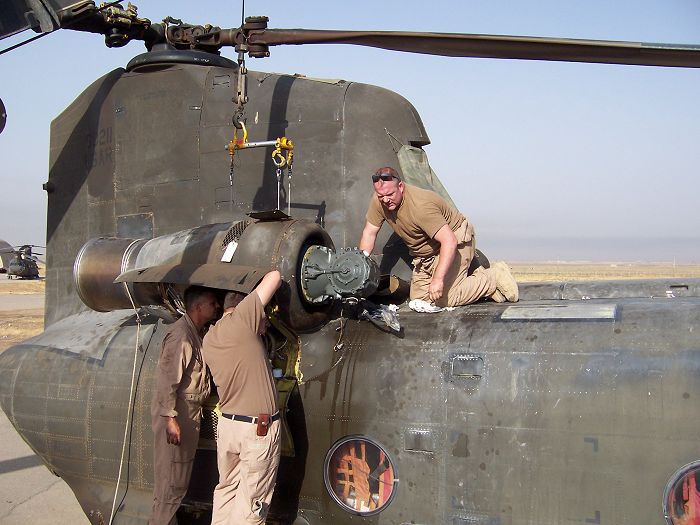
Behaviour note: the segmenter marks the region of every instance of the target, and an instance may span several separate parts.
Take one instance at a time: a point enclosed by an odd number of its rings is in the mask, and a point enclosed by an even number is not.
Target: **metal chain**
[[[292,202],[291,194],[292,172],[292,164],[288,162],[288,191],[287,195],[288,205],[288,211],[287,215],[291,217],[291,200]]]
[[[277,210],[281,209],[280,208],[280,203],[281,181],[282,171],[281,167],[278,167],[276,171],[277,185]]]

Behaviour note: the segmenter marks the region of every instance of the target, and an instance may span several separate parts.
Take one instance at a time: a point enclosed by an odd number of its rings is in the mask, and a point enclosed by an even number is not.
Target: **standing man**
[[[368,254],[374,249],[377,235],[385,220],[403,240],[413,258],[413,272],[410,289],[410,298],[433,303],[439,306],[457,306],[469,304],[483,297],[489,297],[498,302],[514,302],[518,300],[518,287],[505,262],[495,263],[491,269],[478,268],[470,277],[467,272],[475,253],[474,228],[464,216],[434,192],[404,184],[397,171],[390,167],[379,168],[372,178],[375,194],[371,198],[359,247]]]
[[[211,370],[219,397],[219,404],[222,414],[217,427],[217,456],[219,482],[214,491],[212,525],[263,524],[272,498],[280,456],[280,427],[277,394],[265,345],[262,340],[266,327],[265,308],[281,284],[281,276],[277,270],[266,274],[256,288],[248,296],[235,292],[228,292],[225,298],[223,316],[209,331],[204,339],[203,348],[204,359]]]
[[[156,370],[155,387],[151,410],[154,439],[154,502],[149,525],[177,525],[176,513],[187,491],[190,479],[199,436],[202,405],[210,394],[210,376],[201,354],[202,332],[205,325],[216,317],[219,308],[216,296],[212,290],[197,286],[191,286],[184,292],[185,314],[173,324],[163,340],[161,353]]]

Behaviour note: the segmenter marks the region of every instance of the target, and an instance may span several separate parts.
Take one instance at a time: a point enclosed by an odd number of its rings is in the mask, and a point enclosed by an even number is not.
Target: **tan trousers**
[[[157,415],[152,416],[152,425],[154,436],[154,498],[152,512],[148,525],[177,525],[176,513],[188,489],[195,455],[199,438],[201,415],[201,404],[197,402],[187,401],[178,398],[176,402],[177,419],[181,432],[181,442],[179,446],[167,444],[166,427],[168,418]]]
[[[457,253],[445,277],[443,295],[436,303],[437,306],[459,306],[472,303],[483,297],[492,295],[496,289],[496,280],[493,272],[489,270],[478,272],[468,277],[467,272],[476,250],[474,231],[469,221],[464,221],[455,233],[457,240]],[[414,268],[411,281],[410,294],[410,299],[419,299],[429,302],[429,287],[435,270],[439,262],[439,254],[431,257],[416,257],[413,261]]]
[[[212,525],[231,525],[264,524],[274,489],[280,457],[280,420],[275,421],[270,425],[267,436],[256,436],[256,424],[231,420],[220,416],[217,428],[217,457],[219,476],[219,484],[214,488]]]

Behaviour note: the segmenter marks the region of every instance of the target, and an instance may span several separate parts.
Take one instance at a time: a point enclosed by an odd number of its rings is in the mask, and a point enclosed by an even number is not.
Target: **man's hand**
[[[440,243],[439,260],[437,266],[434,271],[428,291],[430,300],[434,303],[443,296],[444,288],[444,279],[448,272],[455,258],[457,251],[457,239],[448,224],[444,224],[432,238]]]
[[[436,303],[443,295],[444,282],[442,278],[439,278],[433,275],[429,288],[429,298],[432,303]]]
[[[179,425],[175,417],[168,417],[168,420],[166,428],[167,443],[178,446],[180,445],[181,437],[181,433]]]

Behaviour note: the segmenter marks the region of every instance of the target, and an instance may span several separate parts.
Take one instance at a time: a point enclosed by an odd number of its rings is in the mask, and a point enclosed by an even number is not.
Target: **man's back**
[[[262,324],[265,320],[264,308],[257,294],[252,292],[236,308],[232,313],[225,314],[209,331],[205,337],[202,350],[205,361],[210,369],[218,391],[220,408],[223,413],[251,416],[262,414],[274,414],[277,410],[276,392],[264,345],[259,334]]]

